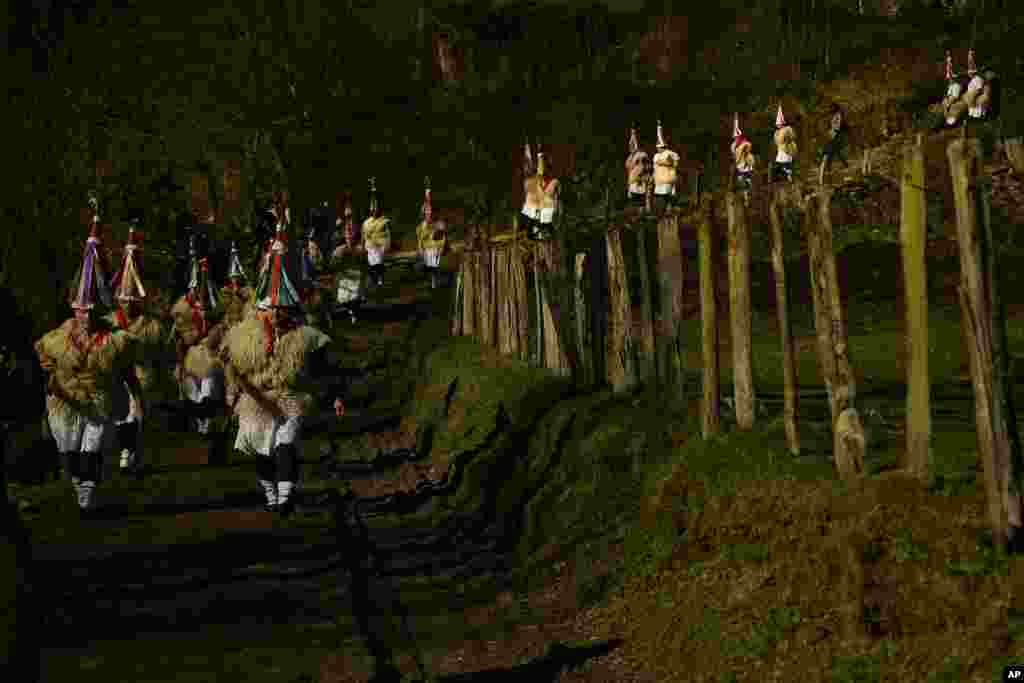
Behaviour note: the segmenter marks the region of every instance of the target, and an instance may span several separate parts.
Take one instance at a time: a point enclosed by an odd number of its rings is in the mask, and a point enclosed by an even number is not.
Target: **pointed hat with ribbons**
[[[113,279],[114,296],[117,300],[125,302],[136,301],[143,301],[146,297],[146,291],[142,281],[141,246],[141,239],[133,224],[129,229],[128,241],[125,246],[121,264]]]
[[[248,279],[240,261],[239,251],[235,242],[233,240],[231,247],[228,274],[228,279],[238,280],[247,282]]]
[[[103,256],[100,250],[98,200],[92,196],[90,203],[93,209],[93,216],[89,236],[86,241],[81,265],[72,284],[72,296],[70,304],[73,308],[85,310],[93,309],[97,304],[108,307],[112,306],[113,301],[108,270]]]
[[[287,235],[283,227],[279,227],[271,244],[267,266],[262,272],[256,291],[256,299],[260,308],[299,308],[302,303],[298,281],[293,264],[293,252],[289,250]]]

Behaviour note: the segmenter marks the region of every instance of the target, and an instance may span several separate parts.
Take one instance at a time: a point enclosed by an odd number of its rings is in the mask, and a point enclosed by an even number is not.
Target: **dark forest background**
[[[1020,28],[1019,3],[1006,0],[935,2],[880,0],[720,0],[716,3],[659,2],[471,2],[445,3],[228,0],[149,2],[37,2],[18,5],[8,17],[8,102],[6,230],[0,233],[0,282],[14,289],[40,334],[67,313],[62,291],[77,265],[85,233],[83,213],[89,191],[98,191],[114,242],[124,238],[132,211],[145,212],[147,277],[169,288],[179,226],[189,223],[190,178],[197,172],[209,176],[213,205],[222,208],[216,236],[236,239],[253,254],[252,215],[280,187],[290,190],[293,217],[349,188],[354,192],[357,219],[365,214],[368,176],[376,175],[382,203],[401,226],[417,222],[424,174],[431,176],[436,204],[462,213],[467,221],[506,221],[516,202],[521,144],[527,135],[546,146],[556,173],[567,177],[576,208],[598,204],[607,184],[621,175],[626,126],[637,121],[644,145],[653,143],[655,118],[662,117],[671,144],[715,182],[730,132],[722,128],[722,116],[765,108],[782,94],[812,101],[816,82],[842,75],[847,66],[873,57],[882,45],[933,45],[939,66],[943,49],[974,45],[984,63],[996,68],[1004,80],[1004,118],[1012,129],[1022,62],[1018,47],[1006,38]],[[243,179],[241,209],[223,211],[223,168],[230,159],[240,161]],[[942,96],[940,65],[934,83],[922,84]],[[767,138],[770,130],[745,132]]]

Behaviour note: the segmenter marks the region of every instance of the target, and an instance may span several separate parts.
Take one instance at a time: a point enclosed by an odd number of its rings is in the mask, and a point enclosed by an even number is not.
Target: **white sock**
[[[131,462],[131,452],[127,449],[122,449],[120,459],[120,467],[125,468],[129,466]]]
[[[268,504],[274,505],[277,504],[277,491],[273,481],[259,480],[264,489]]]
[[[88,509],[94,506],[95,500],[95,482],[89,481],[80,483],[79,504],[82,509]]]
[[[293,482],[283,481],[278,483],[278,500],[279,504],[285,503],[289,497],[293,486]]]

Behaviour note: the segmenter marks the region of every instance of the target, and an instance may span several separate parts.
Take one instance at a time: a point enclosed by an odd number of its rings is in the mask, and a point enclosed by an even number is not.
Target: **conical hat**
[[[141,246],[138,234],[133,226],[129,230],[128,241],[125,246],[120,268],[114,276],[113,281],[114,294],[115,298],[121,301],[141,301],[145,299],[146,293],[141,274]]]
[[[662,125],[659,119],[657,123],[657,141],[656,145],[658,149],[662,149],[667,147],[667,144],[665,140]]]
[[[956,75],[953,71],[952,57],[951,52],[947,49],[945,60],[945,77],[947,81],[951,81],[955,79]]]
[[[537,155],[536,176],[544,176],[546,171],[545,166],[545,159],[543,151],[538,150]]]
[[[425,178],[425,190],[424,201],[422,207],[423,218],[425,222],[430,223],[432,219],[433,208],[432,207],[432,199],[429,176]]]
[[[247,277],[240,261],[239,254],[236,244],[232,241],[228,274],[228,279],[233,279],[247,281]]]
[[[635,127],[630,129],[629,150],[631,155],[639,151],[639,145]]]
[[[530,144],[529,144],[528,140],[525,144],[524,153],[524,171],[526,175],[531,175],[534,171],[534,162]]]
[[[294,308],[301,306],[301,299],[298,286],[298,279],[294,273],[294,268],[291,263],[291,254],[288,248],[286,232],[283,228],[279,228],[271,245],[267,268],[261,274],[260,281],[257,286],[256,297],[259,307],[264,309],[273,307]]]
[[[219,309],[220,303],[209,274],[209,266],[207,257],[198,257],[193,237],[190,242],[191,271],[187,291],[187,295],[194,306],[199,306],[211,312]]]
[[[776,127],[782,127],[786,126],[786,122],[784,117],[782,108],[780,102],[778,109],[775,123]]]
[[[978,70],[976,66],[975,57],[973,48],[968,50],[968,61],[967,72],[970,76],[976,74]]]
[[[744,146],[750,146],[750,142],[743,134],[739,126],[738,113],[734,117],[733,141],[731,145],[731,148],[734,153],[740,148]]]
[[[85,245],[82,264],[73,280],[71,306],[78,309],[90,310],[98,303],[108,307],[112,305],[112,296],[107,267],[100,249],[98,199],[91,195],[89,202],[92,207],[93,218],[90,227],[90,233]]]
[[[369,212],[372,216],[376,212],[379,207],[375,179],[376,178],[372,177],[369,179],[370,189],[370,195]]]

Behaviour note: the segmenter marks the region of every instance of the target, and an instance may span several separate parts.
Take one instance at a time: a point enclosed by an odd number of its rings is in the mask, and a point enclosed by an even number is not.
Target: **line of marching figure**
[[[341,385],[326,358],[330,337],[304,321],[303,312],[312,284],[303,272],[302,255],[289,244],[286,219],[279,222],[264,256],[255,286],[250,286],[234,247],[226,283],[218,288],[210,278],[208,260],[192,249],[191,275],[185,291],[170,308],[171,332],[167,333],[164,316],[147,311],[150,294],[143,283],[142,234],[132,226],[118,269],[113,273],[100,240],[98,203],[93,199],[93,219],[78,271],[68,294],[72,317],[36,341],[35,349],[47,377],[46,423],[84,516],[96,509],[96,488],[105,476],[104,455],[120,452],[122,469],[142,474],[147,414],[152,408],[169,408],[192,419],[195,430],[211,439],[210,419],[225,415],[238,417],[238,429],[233,448],[256,459],[259,485],[266,497],[266,509],[288,514],[293,506],[292,490],[299,476],[298,446],[306,421],[320,408],[341,417],[345,408],[339,394]],[[173,390],[178,398],[166,399]]]

